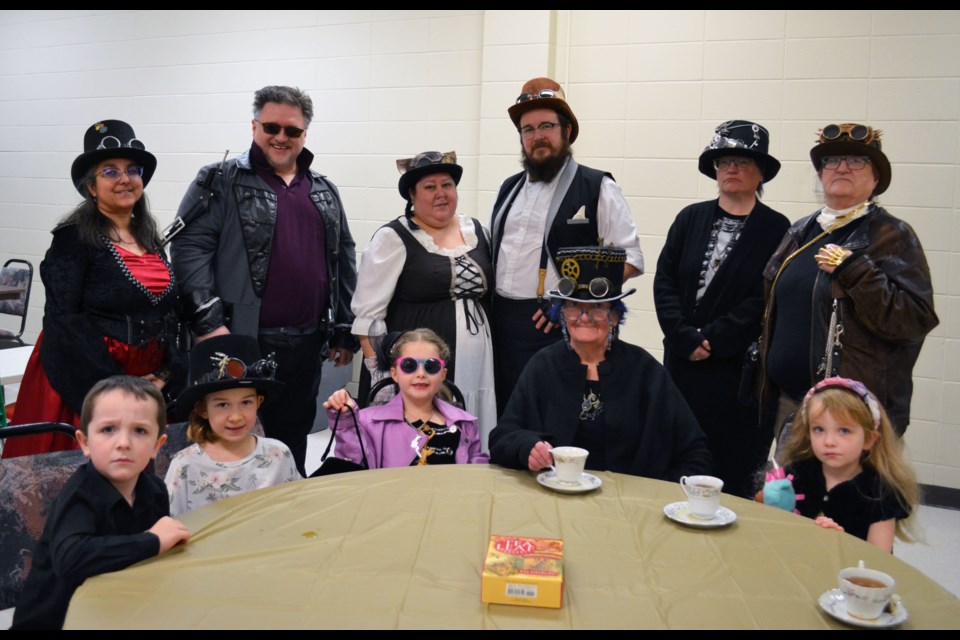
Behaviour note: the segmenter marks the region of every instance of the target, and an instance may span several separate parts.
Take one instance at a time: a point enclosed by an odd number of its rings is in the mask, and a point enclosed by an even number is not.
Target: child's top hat
[[[190,353],[188,386],[179,396],[170,410],[175,419],[185,419],[198,401],[213,392],[226,389],[250,387],[256,389],[257,393],[269,399],[283,388],[284,384],[274,379],[277,363],[272,353],[265,358],[261,358],[258,340],[249,336],[230,334],[208,339],[195,345]]]

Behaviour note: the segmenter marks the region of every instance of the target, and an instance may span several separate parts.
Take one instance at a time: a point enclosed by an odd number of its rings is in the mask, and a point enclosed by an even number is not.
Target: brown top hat
[[[890,184],[892,175],[891,165],[887,157],[882,151],[881,137],[882,131],[866,125],[854,123],[829,124],[818,131],[818,143],[810,150],[810,156],[816,171],[820,174],[823,157],[850,155],[867,156],[877,171],[878,183],[872,195],[879,195],[886,191]]]
[[[571,121],[570,143],[574,142],[578,136],[579,128],[577,120],[565,99],[565,95],[560,85],[552,79],[544,77],[539,77],[527,81],[523,86],[521,92],[514,105],[508,108],[508,114],[518,129],[522,115],[529,111],[537,109],[550,109],[562,114]]]

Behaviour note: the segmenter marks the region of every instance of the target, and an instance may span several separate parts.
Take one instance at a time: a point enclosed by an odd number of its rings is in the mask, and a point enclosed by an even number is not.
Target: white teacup
[[[692,516],[701,519],[710,519],[714,517],[719,509],[720,498],[723,482],[720,478],[705,475],[681,476],[680,484],[687,497],[688,510]]]
[[[555,473],[558,482],[566,484],[579,484],[581,481],[586,460],[589,453],[586,449],[569,446],[554,447],[551,451],[554,460],[554,464],[551,467]]]
[[[880,617],[894,593],[896,582],[889,574],[861,567],[848,567],[840,571],[838,576],[839,586],[844,596],[847,612],[851,616],[866,620],[874,620]]]

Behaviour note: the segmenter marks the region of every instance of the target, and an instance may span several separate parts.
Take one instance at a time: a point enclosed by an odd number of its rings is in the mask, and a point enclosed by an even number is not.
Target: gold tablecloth
[[[837,571],[860,561],[894,576],[910,617],[902,628],[960,628],[960,601],[914,568],[852,536],[816,527],[809,519],[724,494],[722,504],[738,514],[735,524],[721,529],[690,529],[664,517],[663,506],[684,498],[677,485],[613,473],[598,473],[604,485],[592,493],[565,496],[539,486],[534,475],[480,464],[356,472],[287,484],[221,501],[181,516],[194,535],[189,544],[125,570],[90,579],[75,593],[66,621],[67,628],[472,628],[697,628],[815,629],[844,627],[819,609],[817,596],[836,585]],[[484,604],[480,601],[481,570],[489,537],[490,533],[563,538],[565,546],[563,607],[559,610]]]

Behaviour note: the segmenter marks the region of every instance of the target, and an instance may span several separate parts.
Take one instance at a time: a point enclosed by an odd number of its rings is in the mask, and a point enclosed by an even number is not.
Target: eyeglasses
[[[609,309],[600,307],[594,307],[584,308],[572,305],[568,306],[562,306],[562,314],[565,321],[570,322],[578,321],[582,315],[586,315],[591,322],[601,322],[610,320]]]
[[[870,159],[865,156],[827,156],[822,158],[820,166],[824,169],[837,170],[842,162],[846,162],[848,168],[852,171],[856,171],[861,170],[871,163]]]
[[[847,124],[829,124],[819,131],[819,142],[824,142],[833,141],[844,138],[866,144],[870,144],[880,138],[882,132],[866,125],[849,123]]]
[[[144,168],[140,166],[130,166],[124,170],[113,167],[105,167],[96,173],[106,179],[116,181],[120,179],[125,173],[130,180],[143,177]]]
[[[728,171],[733,165],[739,170],[746,170],[753,162],[753,160],[743,157],[724,157],[713,160],[713,164],[716,171]]]
[[[593,298],[603,298],[607,296],[611,290],[612,284],[610,280],[604,277],[598,277],[593,279],[587,284],[580,284],[573,278],[569,276],[562,276],[558,283],[557,290],[562,296],[569,297],[579,290],[587,290]]]
[[[518,104],[535,99],[550,98],[558,97],[558,92],[550,89],[544,89],[534,94],[528,93],[521,94],[516,100],[516,104]]]
[[[101,140],[96,150],[115,149],[123,147],[145,150],[145,146],[143,142],[135,138],[131,138],[125,145],[115,136],[104,136]]]
[[[425,373],[429,375],[437,375],[445,366],[445,361],[440,358],[436,358],[418,359],[410,357],[397,358],[395,365],[403,372],[407,374],[415,374],[421,364]]]
[[[275,353],[270,353],[267,357],[252,363],[248,365],[238,358],[231,357],[221,352],[215,352],[210,359],[215,368],[195,381],[196,385],[221,380],[249,378],[274,379],[278,364],[275,358]]]
[[[264,123],[266,122],[257,121],[267,135],[276,135],[280,133],[281,129],[285,132],[286,136],[290,138],[299,138],[305,133],[305,129],[292,126],[282,126],[276,123]]]
[[[535,131],[539,131],[542,135],[546,135],[559,126],[559,122],[544,122],[535,127],[528,125],[524,126],[518,129],[522,136],[529,138],[533,136]]]

